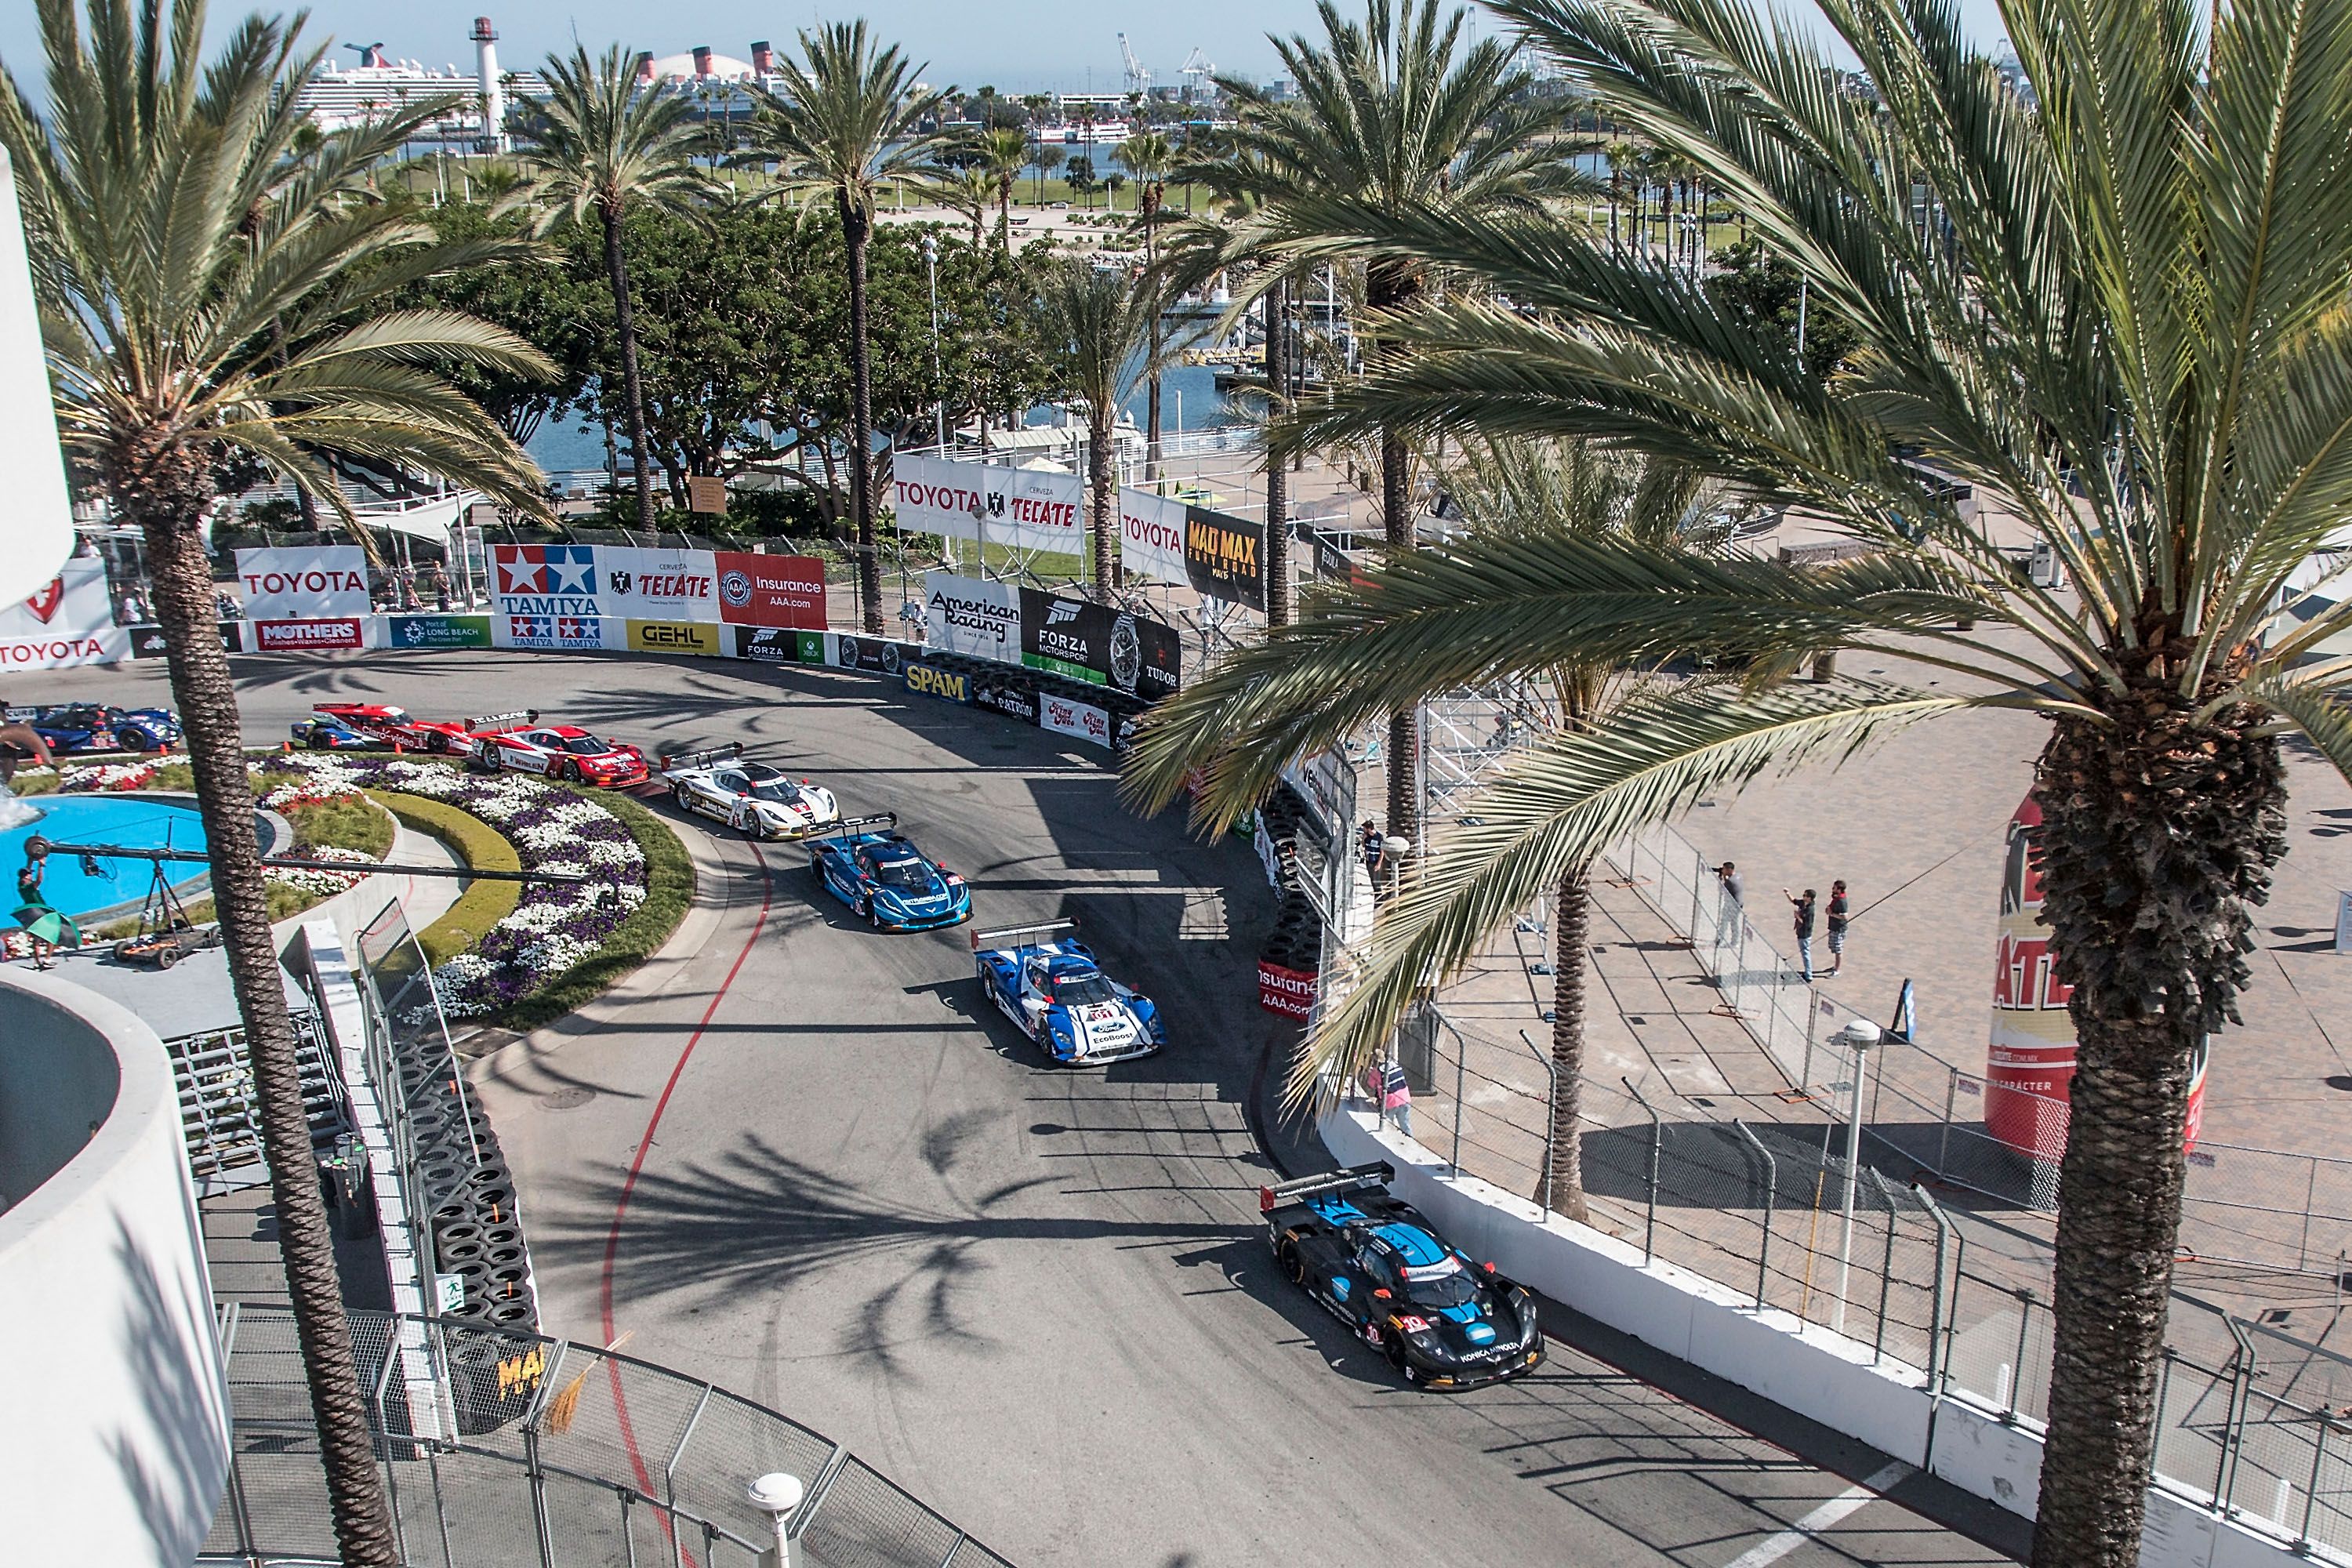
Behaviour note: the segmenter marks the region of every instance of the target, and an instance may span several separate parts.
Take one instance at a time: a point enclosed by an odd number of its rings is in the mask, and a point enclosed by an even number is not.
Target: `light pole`
[[[805,1496],[805,1487],[796,1477],[777,1471],[760,1477],[747,1486],[747,1496],[753,1507],[769,1515],[773,1524],[775,1546],[761,1553],[760,1562],[762,1568],[801,1568],[803,1561],[800,1540],[793,1529],[794,1517]]]
[[[1868,1051],[1881,1041],[1882,1032],[1875,1024],[1859,1018],[1849,1021],[1832,1038],[1852,1049],[1853,1058],[1845,1153],[1846,1168],[1843,1199],[1838,1295],[1832,1326],[1832,1331],[1843,1332],[1850,1274],[1851,1253],[1857,1185],[1862,1108],[1868,1070]]]
[[[943,460],[947,456],[944,420],[944,380],[940,348],[937,276],[938,247],[936,234],[925,233],[922,241],[922,249],[926,259],[929,295],[930,322],[933,343],[935,393],[935,426],[937,456]],[[949,566],[952,569],[954,561],[951,539],[943,538],[942,544]]]

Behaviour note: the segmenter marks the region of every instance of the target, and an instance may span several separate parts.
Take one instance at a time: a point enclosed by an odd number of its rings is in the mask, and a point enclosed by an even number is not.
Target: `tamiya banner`
[[[1040,726],[1047,731],[1081,740],[1107,750],[1113,745],[1110,715],[1101,708],[1048,692],[1039,694]]]
[[[925,614],[929,645],[933,650],[1018,664],[1022,654],[1020,598],[1015,586],[1001,582],[931,572],[924,576]]]
[[[819,630],[826,626],[824,564],[821,558],[720,551],[714,555],[720,618],[730,625]]]
[[[1174,691],[1180,684],[1181,641],[1175,629],[1121,609],[1021,587],[1022,663],[1153,701]]]
[[[1180,500],[1131,488],[1122,488],[1118,494],[1120,515],[1120,558],[1127,572],[1171,584],[1189,583],[1186,551],[1187,504]]]
[[[27,670],[121,661],[130,655],[129,633],[114,625],[103,562],[93,555],[68,558],[57,576],[30,596],[0,609],[0,669]]]
[[[1262,554],[1263,525],[1189,504],[1184,509],[1184,560],[1188,582],[1200,594],[1265,610],[1265,579]]]
[[[606,619],[596,616],[498,614],[491,617],[492,646],[498,648],[574,652],[600,651],[608,646]],[[620,647],[625,638],[625,624],[614,621],[609,646]]]
[[[494,598],[499,618],[533,617],[593,621],[606,613],[600,599],[594,547],[583,544],[518,545],[496,544],[491,548]],[[501,628],[493,621],[494,646],[541,646],[494,642]]]
[[[331,621],[365,616],[373,610],[366,573],[366,555],[359,546],[324,546],[306,548],[241,548],[235,552],[247,619],[256,622]]]
[[[902,456],[895,457],[892,497],[900,531],[978,540],[1012,548],[1080,554],[1084,548],[1084,490],[1078,476],[1065,471]]]
[[[719,620],[714,555],[711,552],[688,549],[660,549],[599,545],[593,548],[602,611],[607,616],[666,622],[715,622]]]
[[[289,652],[355,649],[365,647],[363,617],[355,616],[347,617],[247,622],[254,631],[256,652]]]

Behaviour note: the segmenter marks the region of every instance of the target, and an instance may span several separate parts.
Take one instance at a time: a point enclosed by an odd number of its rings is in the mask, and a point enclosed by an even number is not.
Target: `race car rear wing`
[[[832,825],[822,834],[811,836],[814,837],[841,837],[845,841],[851,834],[878,826],[886,831],[895,829],[898,820],[895,811],[877,815],[843,819]]]
[[[744,749],[743,744],[739,741],[714,747],[679,753],[660,753],[658,764],[663,771],[699,765],[722,759],[740,758]]]
[[[464,730],[468,733],[488,732],[536,723],[539,719],[539,710],[527,710],[517,711],[468,718],[464,722]]]
[[[1079,923],[1074,918],[1033,925],[971,932],[971,946],[975,952],[985,944],[993,944],[998,939],[1061,931],[1075,931]]]
[[[1385,1189],[1395,1174],[1393,1166],[1386,1162],[1377,1162],[1323,1174],[1305,1177],[1273,1185],[1261,1185],[1259,1196],[1261,1214],[1303,1203],[1314,1197]]]

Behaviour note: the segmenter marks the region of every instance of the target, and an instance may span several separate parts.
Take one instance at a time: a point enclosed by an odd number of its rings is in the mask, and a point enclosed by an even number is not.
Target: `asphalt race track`
[[[1257,1563],[1654,1564],[1991,1563],[2023,1547],[2018,1521],[1918,1477],[1867,1499],[1819,1538],[1781,1533],[1886,1461],[1554,1308],[1552,1356],[1531,1380],[1451,1397],[1413,1392],[1276,1275],[1256,1229],[1255,1187],[1273,1176],[1245,1110],[1278,1025],[1255,1005],[1254,950],[1272,902],[1247,846],[1193,842],[1175,817],[1142,822],[1118,805],[1108,766],[1080,744],[847,673],[688,660],[449,653],[236,659],[249,739],[274,743],[315,700],[389,700],[428,716],[537,707],[656,750],[742,739],[754,754],[834,788],[846,814],[891,809],[922,849],[972,879],[980,929],[1076,916],[1110,972],[1160,1001],[1173,1041],[1162,1056],[1092,1070],[1053,1069],[977,994],[966,931],[877,935],[817,889],[802,849],[747,843],[715,823],[678,819],[704,872],[692,951],[591,1032],[510,1047],[485,1064],[483,1091],[517,1171],[549,1331],[594,1342],[632,1331],[628,1349],[766,1402],[837,1439],[1026,1568]],[[8,679],[6,699],[168,702],[160,662]]]

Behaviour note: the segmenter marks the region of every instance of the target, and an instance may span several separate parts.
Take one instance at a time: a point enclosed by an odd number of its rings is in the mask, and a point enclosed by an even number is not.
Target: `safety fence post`
[[[2236,1344],[2231,1370],[2232,1382],[2223,1439],[2213,1491],[2216,1510],[2226,1518],[2235,1510],[2230,1500],[2242,1445],[2246,1414],[2250,1404],[2256,1358],[2253,1343],[2238,1319],[2225,1313],[2222,1321]]]
[[[2335,1428],[2332,1412],[2323,1407],[2318,1413],[2318,1426],[2315,1439],[2313,1462],[2305,1490],[2305,1500],[2294,1551],[2306,1555],[2314,1544],[2311,1532],[2312,1520],[2321,1479],[2328,1435]]]
[[[1662,1150],[1662,1119],[1629,1078],[1621,1075],[1621,1081],[1649,1116],[1653,1128],[1646,1184],[1646,1212],[1644,1234],[1644,1264],[1648,1264],[1653,1259],[1659,1173]]]
[[[1458,1030],[1453,1030],[1449,1023],[1448,1030],[1454,1037],[1457,1070],[1456,1091],[1454,1100],[1454,1119],[1453,1140],[1450,1162],[1454,1175],[1458,1179],[1463,1173],[1460,1159],[1463,1127],[1464,1097],[1466,1085],[1466,1040]]]
[[[1756,1306],[1760,1310],[1765,1307],[1769,1272],[1769,1249],[1777,1194],[1777,1161],[1744,1120],[1734,1118],[1733,1125],[1764,1163],[1765,1188],[1762,1213],[1762,1233],[1759,1248]]]
[[[1948,1089],[1939,1136],[1938,1152],[1935,1169],[1939,1177],[1945,1175],[1948,1170],[1948,1143],[1956,1104],[1957,1089],[1960,1075],[1958,1068],[1948,1066]]]
[[[675,1568],[687,1568],[683,1544],[677,1528],[677,1512],[675,1480],[678,1464],[715,1392],[715,1384],[705,1382],[702,1393],[664,1465],[664,1500],[668,1512]]]
[[[1874,1366],[1883,1356],[1892,1276],[1892,1258],[1897,1219],[1895,1197],[1883,1175],[1873,1166],[1869,1173],[1887,1210],[1887,1231],[1882,1266],[1877,1325],[1873,1342]]]
[[[2032,1311],[2038,1299],[2031,1287],[2019,1287],[2012,1292],[2020,1305],[2020,1324],[2005,1408],[2000,1418],[2006,1426],[2014,1423],[2025,1379],[2025,1354],[2028,1344]]]

